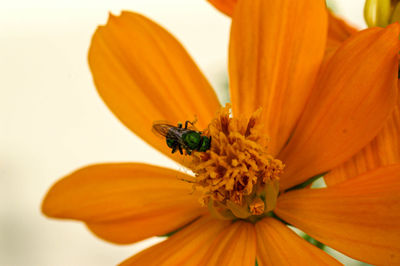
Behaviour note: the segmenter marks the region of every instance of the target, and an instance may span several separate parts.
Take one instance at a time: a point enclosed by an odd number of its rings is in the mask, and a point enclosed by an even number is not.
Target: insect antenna
[[[198,131],[196,127],[195,128],[195,124],[196,124],[198,120],[197,115],[195,115],[195,117],[193,121],[191,121],[187,120],[185,123],[185,129],[188,129]],[[189,123],[190,125],[188,128]]]

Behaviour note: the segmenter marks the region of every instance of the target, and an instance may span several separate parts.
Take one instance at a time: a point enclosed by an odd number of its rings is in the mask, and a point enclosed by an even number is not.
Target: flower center
[[[260,120],[261,108],[253,113],[250,118],[238,117],[232,117],[229,103],[217,114],[204,133],[212,138],[211,148],[205,152],[193,152],[190,167],[195,174],[194,183],[194,188],[202,192],[200,203],[208,206],[212,214],[222,219],[249,219],[253,216],[261,216],[274,209],[279,191],[279,177],[284,167],[283,163],[267,153],[268,138],[262,134]]]

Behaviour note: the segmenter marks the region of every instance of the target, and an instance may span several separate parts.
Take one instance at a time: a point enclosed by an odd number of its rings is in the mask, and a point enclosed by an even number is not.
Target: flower
[[[295,234],[282,221],[297,227],[321,242],[354,258],[373,264],[400,264],[400,165],[397,159],[376,163],[389,155],[398,158],[400,152],[391,147],[398,140],[399,124],[390,120],[398,117],[397,76],[400,26],[394,23],[386,28],[373,28],[355,33],[330,52],[325,54],[328,25],[328,14],[323,1],[294,1],[240,0],[232,13],[231,39],[229,49],[229,68],[232,114],[229,105],[222,109],[213,90],[180,44],[169,33],[153,22],[139,14],[124,12],[118,17],[111,15],[106,26],[99,27],[93,37],[89,53],[89,62],[95,83],[100,95],[111,110],[129,129],[160,151],[193,171],[195,176],[160,167],[140,163],[102,164],[84,167],[58,181],[49,191],[43,202],[42,211],[50,217],[82,220],[99,237],[115,243],[131,243],[153,236],[165,234],[183,228],[166,240],[124,261],[125,265],[253,265],[256,259],[259,265],[278,264],[339,264],[336,260]],[[198,119],[197,127],[212,138],[211,148],[205,152],[194,152],[190,157],[172,153],[167,145],[150,132],[153,120],[184,121],[196,114]],[[335,172],[338,166],[346,180],[322,189],[292,189],[320,173]],[[349,170],[357,156],[370,160],[368,167]],[[372,158],[364,156],[364,149],[381,152]]]

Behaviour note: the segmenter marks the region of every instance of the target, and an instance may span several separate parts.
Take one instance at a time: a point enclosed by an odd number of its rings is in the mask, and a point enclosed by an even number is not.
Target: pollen
[[[200,199],[201,204],[206,205],[210,208],[211,212],[225,218],[231,219],[238,218],[245,219],[251,216],[263,214],[272,210],[275,206],[279,190],[279,177],[285,165],[279,160],[272,157],[267,151],[268,138],[262,131],[262,125],[260,121],[261,109],[256,110],[250,117],[232,117],[230,105],[226,104],[218,113],[203,133],[212,137],[211,148],[205,152],[193,152],[190,167],[195,175],[194,182],[194,189],[201,191],[202,195]]]

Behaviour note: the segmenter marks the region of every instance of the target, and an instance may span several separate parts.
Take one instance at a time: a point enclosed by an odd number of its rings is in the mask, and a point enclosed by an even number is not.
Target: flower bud
[[[391,14],[392,10],[391,5],[391,1],[389,0],[366,0],[364,8],[364,18],[369,28],[370,27],[378,26],[381,27],[386,27],[389,23],[391,19]]]
[[[400,2],[396,2],[398,3],[395,3],[394,7],[393,7],[391,16],[390,23],[399,22],[400,22]]]

